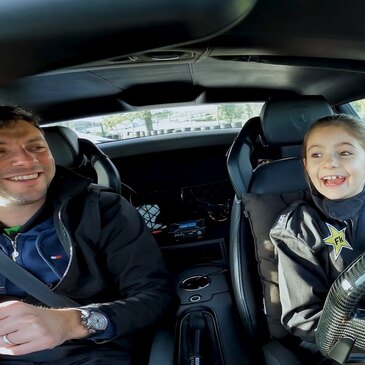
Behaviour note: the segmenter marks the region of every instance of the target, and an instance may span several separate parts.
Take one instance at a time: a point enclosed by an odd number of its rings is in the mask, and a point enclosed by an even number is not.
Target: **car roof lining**
[[[85,1],[63,0],[54,0],[50,2],[42,0],[2,0],[0,4],[0,22],[2,26],[0,34],[0,49],[2,56],[0,60],[0,82],[5,82],[14,78],[39,73],[92,61],[168,46],[186,44],[203,40],[217,35],[238,23],[252,10],[256,0],[181,0],[168,1],[164,0],[147,1],[139,0],[91,0]],[[24,59],[28,62],[18,62]],[[204,24],[200,21],[204,17]]]
[[[249,62],[238,60],[223,60],[209,57],[202,62],[172,65],[156,64],[137,67],[128,67],[82,71],[35,76],[21,79],[0,88],[0,103],[5,104],[19,104],[38,113],[45,122],[51,122],[98,114],[132,111],[148,106],[154,108],[168,106],[196,105],[206,103],[253,101],[262,101],[272,97],[296,95],[323,95],[332,106],[354,98],[364,96],[365,73],[358,67],[354,67],[354,71],[349,70],[349,63],[345,61],[346,70],[339,70],[339,60],[335,61],[331,67],[322,67],[324,60],[293,59],[285,58],[284,65],[278,64],[277,59],[273,62]],[[321,63],[320,67],[314,67],[315,63]],[[290,65],[291,60],[294,64]]]
[[[164,106],[193,105],[204,103],[251,101],[263,101],[271,97],[291,95],[323,95],[332,106],[365,96],[363,89],[365,64],[365,29],[363,25],[363,7],[359,1],[327,0],[319,1],[273,0],[223,0],[198,2],[191,0],[144,2],[135,0],[125,1],[108,0],[108,7],[95,0],[90,0],[86,11],[85,4],[71,0],[54,0],[53,11],[41,0],[35,0],[25,10],[9,0],[0,4],[0,21],[8,26],[0,35],[0,47],[2,51],[0,85],[0,103],[21,105],[38,113],[46,123],[107,113],[137,110],[145,106],[155,108]],[[54,13],[59,8],[59,17]],[[68,27],[59,26],[68,23]]]

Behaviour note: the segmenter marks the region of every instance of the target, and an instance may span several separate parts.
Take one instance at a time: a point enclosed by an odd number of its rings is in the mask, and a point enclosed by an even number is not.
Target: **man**
[[[0,362],[12,364],[51,363],[70,364],[131,364],[130,350],[134,339],[148,328],[152,328],[171,305],[172,299],[168,276],[159,249],[138,212],[120,195],[109,191],[99,191],[90,184],[90,180],[56,165],[35,116],[17,107],[0,106],[0,248],[18,264],[26,269],[58,293],[79,303],[80,308],[47,308],[0,274]]]

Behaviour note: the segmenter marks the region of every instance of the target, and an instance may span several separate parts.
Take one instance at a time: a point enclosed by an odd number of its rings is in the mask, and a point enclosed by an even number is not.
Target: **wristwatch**
[[[81,312],[81,322],[85,328],[89,331],[89,334],[94,334],[98,332],[101,332],[106,330],[108,325],[108,319],[106,315],[99,311],[94,309],[78,308],[74,308]]]

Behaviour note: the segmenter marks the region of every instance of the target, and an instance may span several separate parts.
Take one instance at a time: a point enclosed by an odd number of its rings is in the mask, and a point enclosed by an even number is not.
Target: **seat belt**
[[[56,308],[73,307],[79,307],[79,304],[71,299],[54,292],[44,283],[14,261],[1,250],[0,251],[0,273],[17,286],[36,299],[50,307]]]
[[[0,274],[1,274],[17,286],[22,289],[28,294],[43,303],[49,307],[60,308],[75,307],[79,307],[80,304],[66,297],[56,293],[50,289],[47,285],[14,261],[0,249]],[[91,183],[88,188],[88,191],[96,192],[97,195],[101,190],[114,191],[110,188]],[[68,248],[64,244],[62,239],[61,242],[67,254]],[[98,225],[100,225],[100,217],[99,221]]]

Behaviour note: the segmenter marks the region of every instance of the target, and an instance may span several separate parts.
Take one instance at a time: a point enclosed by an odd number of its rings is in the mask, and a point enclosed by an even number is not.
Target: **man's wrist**
[[[75,309],[80,312],[80,321],[83,326],[88,332],[89,335],[101,334],[106,331],[110,322],[107,316],[101,311],[93,307],[80,307]]]

